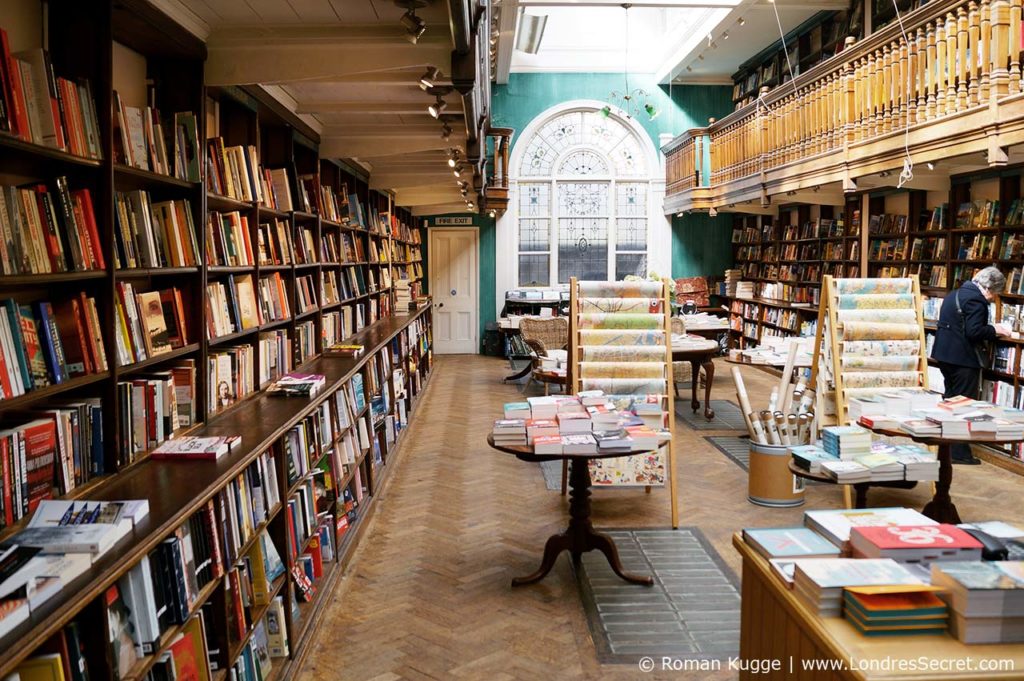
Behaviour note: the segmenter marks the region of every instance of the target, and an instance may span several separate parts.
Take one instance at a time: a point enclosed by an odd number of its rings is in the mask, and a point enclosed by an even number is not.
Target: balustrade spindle
[[[915,66],[916,80],[916,101],[915,122],[921,122],[927,120],[927,89],[928,85],[927,76],[927,43],[924,29],[920,26],[915,33],[915,48],[916,62]]]
[[[936,51],[935,72],[936,81],[935,96],[936,101],[935,114],[938,117],[944,116],[946,109],[946,82],[947,78],[946,69],[947,65],[946,50],[946,21],[940,18],[936,21],[935,34]]]
[[[968,107],[967,77],[968,45],[968,20],[966,8],[962,4],[957,10],[957,86],[956,109],[962,110]]]
[[[1009,59],[1009,85],[1011,94],[1021,92],[1021,65],[1020,61],[1021,45],[1021,22],[1022,0],[1010,0],[1009,48],[1010,52]]]
[[[934,23],[929,22],[926,29],[927,69],[926,67],[927,79],[927,102],[926,116],[929,121],[936,117],[936,99],[937,77],[936,54],[936,31]]]
[[[880,51],[879,65],[878,69],[879,73],[878,83],[880,92],[879,111],[880,124],[878,128],[879,134],[892,131],[891,102],[892,72],[891,62],[892,58],[890,45],[885,45]]]
[[[1008,0],[993,0],[992,5],[992,89],[991,96],[996,99],[1005,96],[1009,93],[1009,72],[1007,67],[1009,59],[1009,41],[1010,7]]]
[[[897,53],[895,82],[896,80],[896,122],[898,127],[902,128],[908,125],[908,109],[907,105],[908,97],[908,51],[909,47],[906,41],[900,40],[896,47]]]
[[[946,14],[945,31],[947,44],[946,49],[947,59],[945,63],[946,76],[945,109],[948,114],[956,111],[956,88],[957,56],[958,52],[957,37],[958,29],[955,15],[951,12]]]
[[[980,8],[980,31],[981,57],[979,66],[980,70],[979,101],[987,104],[990,97],[990,77],[992,60],[991,55],[991,6],[989,0],[982,0]]]
[[[976,106],[979,102],[979,86],[980,78],[978,69],[980,44],[980,14],[978,4],[973,0],[968,3],[968,32],[970,57],[968,63],[968,106]]]

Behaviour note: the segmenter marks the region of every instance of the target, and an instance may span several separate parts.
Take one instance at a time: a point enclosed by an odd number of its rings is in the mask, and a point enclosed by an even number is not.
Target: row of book
[[[862,407],[858,422],[873,427],[889,428],[917,436],[940,436],[944,438],[996,440],[1015,440],[1024,439],[1024,411],[962,396],[955,397],[940,401],[933,408],[923,407],[908,408],[907,404],[889,409],[888,404],[892,401],[883,397],[876,401],[872,401],[869,406]],[[880,413],[872,413],[875,408],[887,410]]]
[[[223,138],[216,137],[207,140],[207,190],[214,194],[240,201],[261,203],[268,206],[276,203],[275,199],[270,199],[270,203],[266,203],[265,192],[274,195],[274,181],[270,172],[264,173],[260,167],[256,145],[244,145],[226,146]]]
[[[40,47],[11,53],[6,31],[0,27],[0,47],[3,53],[0,57],[0,129],[25,141],[54,148],[87,158],[100,159],[103,155],[99,123],[90,81],[86,79],[70,80],[56,75],[48,52]]]
[[[222,213],[211,211],[207,215],[206,259],[208,265],[234,267],[253,266],[257,263],[247,218],[237,211]],[[260,250],[261,264],[269,264],[270,253],[264,249],[270,235],[270,223],[260,224],[259,238]]]
[[[221,281],[215,281],[207,285],[207,337],[212,340],[227,335],[256,328],[264,324],[285,319],[291,316],[291,308],[285,283],[280,273],[275,272],[260,278],[255,286],[253,274],[230,275]]]
[[[137,293],[130,282],[119,281],[116,285],[115,313],[117,326],[115,336],[119,365],[124,366],[171,352],[188,344],[189,340],[182,296],[180,290],[175,288]]]
[[[4,400],[19,396],[40,388],[63,383],[71,379],[108,370],[95,298],[86,296],[84,292],[54,305],[44,300],[33,304],[19,304],[14,298],[0,301],[0,394]]]
[[[120,268],[194,267],[199,265],[199,250],[193,221],[191,204],[187,199],[156,202],[152,202],[148,191],[115,192],[115,264]]]
[[[118,92],[113,91],[114,162],[127,166],[174,177],[178,179],[193,182],[200,182],[200,151],[197,119],[194,112],[176,112],[165,127],[163,118],[155,106],[136,107],[125,104]]]
[[[26,187],[0,186],[0,267],[3,274],[14,275],[82,271],[106,268],[90,190],[86,188],[70,190],[66,178],[61,176],[54,180],[52,189],[43,184]]]

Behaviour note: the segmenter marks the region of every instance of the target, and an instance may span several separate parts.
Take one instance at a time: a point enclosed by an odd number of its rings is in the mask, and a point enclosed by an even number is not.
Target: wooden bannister
[[[706,128],[688,131],[666,146],[667,210],[674,197],[702,186],[710,188],[703,196],[737,192],[733,189],[718,189],[737,182],[756,183],[782,167],[822,157],[844,167],[864,156],[860,148],[889,140],[902,149],[902,134],[908,126],[932,125],[984,108],[990,109],[993,122],[1006,120],[995,113],[1004,101],[1022,93],[1021,41],[1022,0],[935,0],[902,17],[906,40],[897,21],[858,43],[848,38],[841,53],[769,92],[763,89],[758,99]],[[697,148],[703,140],[709,145],[710,177],[702,178]]]
[[[509,198],[508,192],[509,186],[509,170],[508,166],[511,139],[515,129],[490,127],[486,132],[487,136],[491,138],[493,143],[493,153],[489,161],[487,171],[485,175],[484,198],[483,210],[493,210],[497,213],[502,213],[507,209]]]

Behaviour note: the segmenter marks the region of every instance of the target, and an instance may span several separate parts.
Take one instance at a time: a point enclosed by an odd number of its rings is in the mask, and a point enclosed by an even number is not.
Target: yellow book
[[[270,585],[267,578],[261,540],[256,540],[248,554],[250,565],[251,577],[251,581],[253,589],[253,600],[255,605],[265,605],[269,603]]]
[[[18,666],[17,673],[22,681],[66,681],[60,654],[54,653],[27,659]]]

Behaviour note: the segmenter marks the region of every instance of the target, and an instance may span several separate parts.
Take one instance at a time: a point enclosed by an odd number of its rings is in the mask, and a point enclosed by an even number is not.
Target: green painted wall
[[[495,287],[495,229],[496,221],[485,214],[456,213],[419,218],[426,221],[428,232],[425,236],[422,251],[425,263],[429,257],[429,229],[434,227],[437,218],[448,217],[471,217],[473,222],[472,226],[478,228],[479,250],[479,278],[478,282],[480,314],[478,339],[483,340],[483,332],[487,323],[495,321],[496,292]],[[429,281],[424,281],[424,290],[429,292]],[[427,276],[426,267],[423,274]]]
[[[618,74],[555,73],[551,74],[512,74],[508,84],[492,87],[492,126],[515,128],[514,146],[521,131],[537,116],[551,107],[572,100],[587,99],[607,101],[610,91],[624,89],[623,75]],[[671,94],[646,75],[630,75],[630,88],[641,87],[650,93],[650,101],[662,112],[655,120],[639,119],[657,149],[662,133],[679,134],[688,129],[706,125],[709,117],[721,118],[732,111],[731,86],[673,86]],[[690,215],[672,219],[672,274],[677,277],[719,273],[731,264],[731,220],[722,217],[715,219],[700,215]],[[495,221],[484,215],[474,215],[474,223],[480,230],[480,338],[486,324],[495,320],[495,236]],[[431,226],[435,215],[427,218]]]
[[[710,217],[702,212],[672,217],[672,278],[699,276],[714,274],[719,275],[733,264],[733,251],[731,243],[732,227],[732,214],[720,214],[716,217]]]

